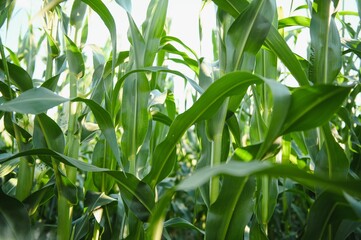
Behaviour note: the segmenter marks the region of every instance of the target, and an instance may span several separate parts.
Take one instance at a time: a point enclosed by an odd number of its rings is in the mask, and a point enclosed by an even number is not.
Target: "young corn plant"
[[[109,3],[99,0],[43,1],[36,14],[29,16],[29,28],[19,36],[19,46],[15,49],[8,48],[5,35],[11,33],[11,23],[16,20],[17,1],[6,0],[0,4],[0,121],[0,237],[6,239],[355,239],[360,238],[360,105],[359,94],[360,62],[359,35],[361,26],[352,24],[361,19],[361,4],[356,0],[358,11],[346,9],[345,0],[309,0],[293,2],[287,16],[279,0],[214,0],[202,1],[203,7],[213,6],[216,24],[212,33],[213,59],[207,59],[184,43],[181,37],[169,36],[172,25],[166,12],[173,1],[149,0],[143,24],[135,21],[134,1],[117,0]],[[95,14],[109,33],[109,39],[103,47],[89,44],[89,35],[94,30],[91,19]],[[290,40],[297,44],[303,31],[310,36],[306,57],[296,54]],[[192,91],[186,102],[180,103],[174,98],[180,78]],[[127,33],[129,48],[120,50],[118,35]],[[114,9],[122,13],[129,29],[118,29],[124,27]],[[180,113],[177,104],[190,106]],[[200,38],[205,34],[199,20]],[[42,26],[35,26],[37,18],[41,20]],[[186,67],[187,71],[180,71],[180,66]]]

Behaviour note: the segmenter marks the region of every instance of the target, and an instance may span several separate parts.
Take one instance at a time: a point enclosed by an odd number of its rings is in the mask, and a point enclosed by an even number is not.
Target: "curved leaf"
[[[352,87],[345,87],[329,85],[317,85],[319,86],[305,87],[296,88],[292,93],[292,99],[290,109],[285,123],[283,129],[283,134],[295,131],[301,131],[310,129],[321,125],[331,118],[332,115],[337,112],[343,102],[348,95]]]
[[[275,29],[272,25],[265,41],[265,45],[272,50],[288,69],[295,78],[299,84],[301,86],[305,86],[310,85],[308,79],[308,78],[300,63],[284,39],[279,33],[276,28]]]
[[[23,204],[18,200],[5,194],[0,187],[0,190],[0,238],[3,239],[32,239],[31,230],[30,220],[27,212]]]
[[[347,192],[351,195],[359,197],[361,196],[361,191],[359,187],[361,183],[361,180],[351,180],[345,181],[334,180],[309,173],[296,167],[297,166],[282,164],[273,164],[269,162],[251,161],[253,162],[240,162],[230,161],[230,162],[213,167],[206,167],[197,171],[191,176],[182,181],[175,189],[186,191],[200,186],[209,181],[211,177],[222,174],[240,177],[245,177],[255,175],[259,176],[264,175],[289,178],[294,180],[306,186],[313,187],[322,187],[328,190],[339,194],[343,191]]]
[[[240,94],[247,90],[248,87],[253,84],[263,83],[270,84],[272,91],[277,84],[281,90],[284,86],[278,83],[267,80],[247,72],[234,72],[226,75],[214,82],[194,104],[192,107],[179,116],[174,120],[164,141],[158,145],[154,153],[152,161],[152,169],[145,179],[153,187],[170,173],[174,164],[172,157],[176,144],[188,128],[198,121],[207,119],[212,116],[225,99],[229,96]],[[278,135],[277,130],[271,131],[269,139]],[[287,113],[287,107],[283,113],[278,113],[281,115]],[[268,143],[267,143],[262,151],[266,151]],[[283,123],[279,123],[281,127]],[[283,116],[279,119],[285,118]],[[277,119],[280,116],[276,116]]]
[[[84,99],[79,97],[78,98],[72,99],[72,101],[85,103],[91,110],[96,120],[110,147],[120,167],[123,168],[123,166],[120,159],[120,151],[118,145],[113,123],[110,116],[108,112],[98,104],[92,100],[88,99]]]
[[[33,88],[33,83],[31,78],[29,74],[22,68],[16,65],[9,63],[7,63],[9,72],[11,79],[18,88],[23,92],[32,88]],[[0,69],[4,71],[4,67],[3,62],[0,58]]]

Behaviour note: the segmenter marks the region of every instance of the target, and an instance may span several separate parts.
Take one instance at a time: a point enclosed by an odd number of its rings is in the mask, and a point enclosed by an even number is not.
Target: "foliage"
[[[110,3],[98,0],[44,1],[36,16],[32,16],[25,34],[20,33],[18,48],[11,49],[0,39],[0,117],[1,121],[0,154],[0,238],[19,239],[301,239],[357,239],[361,237],[361,226],[360,89],[360,25],[353,25],[354,19],[361,19],[361,6],[358,0],[358,12],[343,10],[344,1],[306,0],[302,6],[291,6],[290,15],[283,18],[281,5],[274,0],[252,0],[202,1],[203,7],[213,5],[217,22],[212,33],[213,59],[205,59],[202,52],[194,51],[180,38],[169,35],[171,25],[167,19],[168,0],[150,0],[144,22],[140,26],[134,19],[132,1],[120,0]],[[89,46],[88,34],[95,31],[89,20],[96,13],[109,33],[109,41],[103,46]],[[129,49],[119,51],[119,26],[109,4],[121,10],[129,23],[128,35]],[[17,3],[10,0],[0,4],[0,31],[9,32],[9,22],[14,21],[13,11]],[[304,32],[309,33],[308,55],[303,57],[295,53],[295,46],[303,40],[299,36]],[[181,104],[174,96],[186,89],[179,89],[179,78],[191,90]],[[43,20],[43,29],[35,34],[32,23],[37,17]],[[205,32],[199,19],[200,41]],[[188,107],[183,111],[178,110],[182,104]],[[44,56],[37,62],[37,55]]]

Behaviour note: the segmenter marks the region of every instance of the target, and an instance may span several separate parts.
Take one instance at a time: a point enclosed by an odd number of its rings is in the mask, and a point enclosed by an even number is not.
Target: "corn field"
[[[193,0],[198,13],[196,48],[180,36],[172,35],[172,19],[167,9],[177,0],[146,0],[146,12],[140,13],[134,10],[137,0],[32,0],[30,4],[38,4],[34,12],[28,12],[27,25],[15,28],[21,9],[16,0],[1,0],[0,8],[0,239],[208,239],[228,239],[361,239],[361,35],[361,0],[308,0],[288,1],[263,0]],[[104,44],[90,44],[90,35],[105,38]],[[99,31],[94,24],[95,16],[105,31]],[[185,21],[189,16],[185,9],[180,9]],[[212,17],[214,24],[210,30],[206,26]],[[142,22],[135,18],[137,14],[144,14]],[[211,9],[211,15],[204,16],[205,9]],[[287,1],[289,9],[283,7]],[[17,36],[9,38],[15,31]]]

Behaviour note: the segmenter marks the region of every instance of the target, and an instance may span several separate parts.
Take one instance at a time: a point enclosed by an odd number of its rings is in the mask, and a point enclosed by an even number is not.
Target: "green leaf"
[[[49,149],[31,149],[33,150],[24,151],[16,154],[9,157],[0,159],[0,164],[20,157],[25,156],[41,155],[50,156],[63,163],[77,168],[82,171],[89,172],[102,172],[106,173],[114,178],[117,183],[119,187],[123,197],[130,208],[138,218],[145,220],[149,215],[152,211],[155,204],[154,199],[155,199],[154,194],[150,187],[146,183],[141,181],[131,174],[123,172],[117,171],[113,171],[108,169],[102,168],[97,167],[88,163],[61,154]],[[49,165],[51,165],[51,162],[45,162]],[[40,160],[47,161],[46,159],[42,159]]]
[[[166,18],[167,9],[168,5],[168,0],[152,0],[148,7],[147,13],[146,20],[143,24],[143,31],[145,43],[144,60],[144,67],[152,66],[157,52],[158,52],[161,37],[165,34],[164,30]]]
[[[55,94],[49,90],[45,88],[39,87],[41,88],[33,88],[28,90],[21,94],[16,98],[10,101],[4,103],[0,105],[0,111],[15,112],[25,114],[39,114],[48,110],[49,109],[67,101],[67,99]]]
[[[54,195],[54,185],[55,185],[53,181],[48,182],[45,186],[29,195],[23,202],[30,216],[36,213],[39,207],[43,205],[51,199]]]
[[[182,229],[180,228],[196,230],[198,232],[202,234],[204,234],[204,231],[200,229],[191,223],[186,220],[182,218],[176,217],[177,218],[172,218],[164,222],[164,228],[171,228]]]
[[[72,73],[79,79],[83,77],[85,70],[84,60],[80,51],[76,45],[69,37],[65,35],[66,45],[66,55],[70,72]]]
[[[14,198],[7,195],[3,192],[0,187],[0,200],[1,198],[0,205],[0,238],[5,239],[32,239],[30,220],[27,212],[24,206],[21,202]]]
[[[123,168],[123,166],[120,159],[120,153],[115,132],[115,128],[108,112],[98,104],[92,100],[88,99],[84,99],[79,97],[72,100],[72,101],[85,103],[91,110],[104,136],[108,143],[109,144],[114,156],[118,163],[121,168]]]
[[[253,84],[265,83],[271,87],[272,91],[278,84],[281,92],[275,94],[275,96],[283,91],[284,86],[283,86],[273,81],[266,80],[250,73],[242,72],[234,72],[226,75],[213,83],[193,105],[190,109],[181,114],[174,120],[164,141],[157,146],[153,155],[152,164],[152,169],[145,179],[153,187],[170,173],[174,165],[173,153],[175,149],[176,144],[188,128],[198,121],[209,119],[214,114],[225,99],[230,96],[240,94],[246,91],[249,86]],[[276,136],[279,129],[279,125],[275,130],[270,131],[269,139]],[[283,119],[287,109],[283,109],[285,113],[276,113],[281,115],[274,118],[276,119]],[[271,143],[265,143],[262,152],[266,151],[270,144]],[[276,106],[276,110],[279,107],[286,106],[287,103],[282,103],[282,106]],[[273,125],[277,125],[276,121]],[[279,122],[280,126],[283,124]],[[270,141],[273,142],[274,138]]]
[[[113,159],[104,153],[106,153],[106,147],[107,147],[104,139],[99,139],[95,145],[92,157],[92,164],[98,167],[103,168],[114,169]],[[105,176],[105,173],[93,173],[92,176],[93,181],[94,185],[98,188],[99,191],[109,192],[114,185],[114,180],[109,176]]]
[[[52,59],[54,59],[60,55],[60,50],[58,45],[51,35],[46,31],[45,32],[47,37],[48,43],[48,44],[50,47],[50,57],[51,55]]]
[[[80,28],[82,24],[87,8],[87,5],[82,2],[81,0],[75,0],[72,6],[70,17],[70,23],[71,25],[77,27],[75,28]]]
[[[295,78],[299,84],[301,86],[305,86],[310,85],[308,79],[308,78],[300,63],[284,39],[279,33],[275,27],[271,26],[270,30],[267,37],[265,41],[265,45],[272,50],[288,69]]]
[[[285,18],[279,20],[278,23],[278,29],[284,28],[287,27],[296,26],[309,27],[310,25],[311,19],[303,16],[293,16]]]
[[[220,192],[219,196],[214,204],[212,204],[208,212],[206,226],[206,239],[237,239],[243,235],[245,227],[248,223],[252,215],[253,209],[253,197],[256,185],[254,179],[242,178],[238,178],[229,176],[225,176],[223,182],[223,186]]]
[[[61,129],[56,123],[56,122],[49,117],[45,114],[41,113],[43,114],[36,115],[34,121],[34,132],[33,136],[34,146],[37,148],[47,147],[57,152],[62,153],[64,152],[65,144],[65,140],[64,135]],[[42,142],[46,144],[44,144],[38,143],[36,142]]]
[[[211,177],[222,174],[227,175],[241,177],[245,177],[255,175],[257,176],[266,175],[277,177],[284,177],[289,178],[311,188],[327,188],[327,190],[339,194],[343,191],[348,193],[351,195],[359,197],[361,196],[361,191],[359,187],[361,180],[348,180],[346,181],[334,180],[306,172],[293,165],[279,164],[273,164],[269,162],[252,161],[248,163],[231,161],[230,162],[211,167],[206,167],[199,170],[192,175],[181,182],[176,188],[178,190],[187,191],[200,186],[209,181]]]
[[[348,95],[352,87],[345,87],[329,85],[321,85],[319,86],[313,86],[296,88],[292,93],[292,99],[286,122],[285,122],[282,133],[285,134],[294,131],[301,131],[310,129],[322,125],[331,118],[333,114],[337,112],[343,102]]]
[[[16,86],[23,92],[32,88],[33,88],[33,83],[31,78],[29,74],[22,68],[16,65],[9,63],[7,63],[10,76],[11,79]],[[0,68],[3,72],[4,71],[4,67],[3,62],[0,58]]]
[[[324,192],[318,197],[312,206],[309,213],[306,229],[302,239],[308,239],[312,238],[319,239],[325,239],[329,236],[336,236],[336,231],[340,228],[342,220],[348,219],[358,221],[360,212],[356,212],[350,206],[342,195],[338,195],[326,192]],[[358,203],[358,211],[360,208],[360,203]],[[346,236],[352,232],[351,230]]]
[[[344,150],[335,140],[328,125],[324,125],[321,129],[323,134],[324,142],[321,149],[317,155],[315,171],[317,174],[326,176],[332,179],[346,179],[349,171],[349,161],[346,155]]]
[[[249,4],[249,2],[245,0],[224,0],[226,1],[220,0],[213,0],[214,3],[221,9],[230,14],[235,18],[237,18]]]
[[[311,59],[310,80],[319,84],[330,84],[335,80],[342,66],[341,49],[340,37],[338,31],[334,18],[333,12],[331,12],[333,1],[315,0],[314,2],[311,22],[310,26],[311,40]]]
[[[226,72],[230,72],[236,70],[241,69],[241,65],[244,65],[244,69],[249,69],[248,54],[255,55],[262,45],[270,29],[274,15],[275,4],[274,1],[266,0],[254,0],[247,8],[234,22],[229,29],[226,36],[226,44],[227,66]],[[247,52],[247,56],[243,54]]]
[[[110,33],[112,44],[112,48],[113,56],[116,56],[117,50],[116,51],[117,43],[117,36],[116,25],[114,19],[112,15],[108,9],[101,0],[81,0],[93,9],[100,17],[108,29]],[[116,60],[117,59],[113,58],[112,64],[112,68],[114,72]]]

